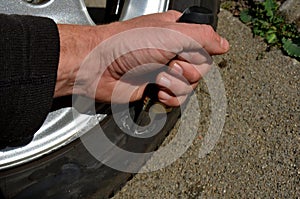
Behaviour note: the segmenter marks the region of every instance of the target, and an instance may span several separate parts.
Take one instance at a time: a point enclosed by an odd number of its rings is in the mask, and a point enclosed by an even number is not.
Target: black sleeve
[[[0,114],[1,120],[0,124],[1,129],[0,134],[0,148],[8,146],[14,146],[23,145],[31,141],[34,133],[39,129],[46,117],[51,107],[54,92],[59,56],[59,36],[57,26],[51,19],[45,18],[28,16],[8,15],[0,14],[0,84]]]

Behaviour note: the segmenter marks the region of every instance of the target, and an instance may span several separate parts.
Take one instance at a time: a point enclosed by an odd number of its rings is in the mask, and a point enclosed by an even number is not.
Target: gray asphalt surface
[[[222,10],[219,16],[218,32],[229,40],[232,49],[228,54],[214,57],[215,62],[221,66],[219,70],[222,76],[226,91],[227,100],[226,121],[220,138],[210,153],[202,158],[199,158],[199,150],[203,145],[203,141],[208,131],[211,106],[209,93],[204,82],[200,83],[197,94],[201,108],[201,118],[198,125],[198,133],[189,149],[173,164],[157,171],[135,175],[114,197],[114,199],[129,198],[252,198],[300,198],[300,135],[299,126],[300,116],[299,89],[300,63],[294,59],[284,56],[280,50],[274,50],[264,54],[266,44],[259,38],[253,38],[251,30],[226,11]],[[177,134],[177,128],[183,121],[179,121],[176,127],[165,141],[164,146]],[[186,120],[194,120],[193,116],[182,117]],[[185,133],[189,133],[188,127]]]

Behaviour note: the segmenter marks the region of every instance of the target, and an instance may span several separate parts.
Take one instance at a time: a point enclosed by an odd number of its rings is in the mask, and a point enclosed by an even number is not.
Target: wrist
[[[79,69],[81,64],[87,55],[106,37],[104,32],[100,31],[103,29],[99,26],[90,26],[68,25],[58,25],[59,34],[60,40],[60,55],[58,68],[57,73],[57,78],[55,90],[54,97],[57,97],[74,94],[84,94],[84,89],[79,87],[75,89],[74,88],[75,81],[77,77],[77,73]]]

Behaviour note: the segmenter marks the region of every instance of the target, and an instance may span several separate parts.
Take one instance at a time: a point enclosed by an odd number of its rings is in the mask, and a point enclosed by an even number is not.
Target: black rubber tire
[[[80,139],[77,140],[63,148],[39,159],[12,169],[5,170],[0,172],[0,198],[20,198],[24,199],[28,198],[32,199],[51,198],[55,199],[80,198],[98,198],[108,198],[114,195],[130,178],[134,174],[121,172],[104,165],[92,156],[83,145]],[[162,142],[173,127],[177,121],[181,111],[178,108],[169,113],[166,124],[159,134],[150,138],[144,139],[140,139],[132,137],[122,132],[115,123],[111,115],[101,123],[102,128],[107,132],[110,139],[124,149],[142,153],[155,150]],[[206,5],[206,7],[219,10],[219,0],[172,0],[170,4],[170,9],[175,9],[181,11],[188,7],[195,5]],[[133,104],[132,112],[133,116],[141,110],[135,107],[140,107],[140,102]],[[87,134],[97,133],[94,128]]]

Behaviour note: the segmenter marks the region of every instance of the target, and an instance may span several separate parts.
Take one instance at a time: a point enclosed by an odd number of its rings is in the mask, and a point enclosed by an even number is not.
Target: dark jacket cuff
[[[34,134],[40,127],[43,123],[51,107],[54,93],[59,56],[59,36],[57,26],[51,19],[39,17],[11,15],[0,15],[0,51],[0,61],[1,65],[0,84],[0,113],[1,121],[0,146],[12,146],[25,144],[31,140]]]

